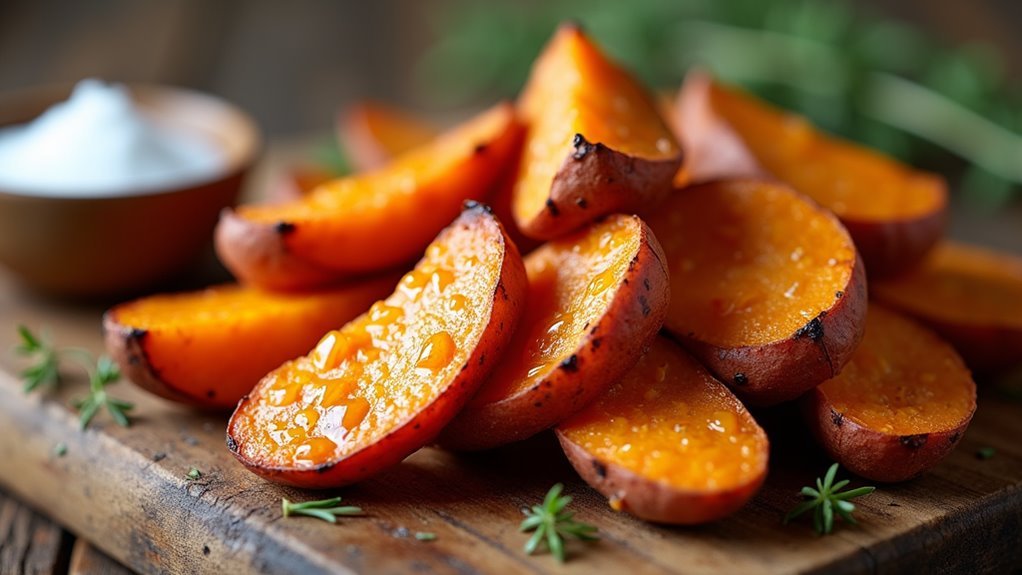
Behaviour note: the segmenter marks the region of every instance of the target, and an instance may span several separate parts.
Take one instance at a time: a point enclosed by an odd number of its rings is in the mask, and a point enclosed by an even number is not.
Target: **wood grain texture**
[[[225,416],[194,413],[149,396],[126,383],[115,385],[112,393],[137,403],[135,425],[119,429],[102,413],[88,431],[80,431],[68,401],[83,394],[85,381],[70,374],[64,390],[44,395],[24,395],[14,375],[17,365],[6,355],[0,368],[0,486],[64,525],[128,567],[143,572],[247,573],[294,572],[576,573],[607,572],[657,573],[910,572],[962,569],[995,572],[1022,565],[1022,448],[1015,439],[1022,434],[1022,406],[982,396],[976,419],[956,452],[928,475],[904,485],[886,487],[861,501],[858,527],[840,526],[835,536],[816,537],[806,522],[781,527],[783,513],[798,501],[797,489],[821,473],[828,464],[799,428],[787,427],[796,418],[782,409],[759,414],[774,441],[774,461],[765,488],[749,506],[730,519],[702,528],[666,528],[649,525],[610,510],[603,499],[578,480],[549,435],[489,453],[459,456],[428,448],[419,452],[394,469],[364,483],[335,493],[367,510],[367,517],[344,519],[336,526],[305,518],[281,519],[279,499],[307,500],[325,495],[279,487],[256,478],[236,463],[224,447]],[[573,542],[569,547],[570,562],[561,567],[547,555],[527,556],[520,551],[525,539],[517,530],[521,508],[537,502],[555,481],[562,481],[576,498],[579,517],[600,527],[604,540],[585,549]],[[0,274],[0,349],[13,345],[15,323],[49,327],[60,342],[101,350],[100,309],[67,307],[33,299],[15,289]],[[996,448],[997,456],[983,462],[973,455],[982,445]],[[438,540],[424,543],[413,538],[416,531],[435,532]],[[193,465],[204,475],[192,482],[185,476]],[[62,458],[52,453],[58,441],[69,447]]]
[[[52,575],[66,572],[72,540],[69,534],[58,525],[43,517],[19,502],[0,493],[0,575]]]
[[[69,575],[132,575],[133,572],[120,564],[83,539],[78,539],[74,543],[70,558]]]

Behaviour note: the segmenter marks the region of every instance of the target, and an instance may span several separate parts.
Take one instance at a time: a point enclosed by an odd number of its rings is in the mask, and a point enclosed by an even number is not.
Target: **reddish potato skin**
[[[661,161],[630,156],[611,149],[600,143],[590,143],[581,135],[576,135],[573,145],[573,151],[569,153],[552,181],[550,194],[545,207],[527,222],[518,222],[522,232],[529,237],[542,240],[549,240],[573,231],[602,216],[614,213],[640,213],[655,205],[673,190],[672,182],[682,163],[682,154]]]
[[[488,323],[473,351],[458,376],[437,399],[379,440],[342,460],[310,469],[300,470],[266,466],[247,459],[240,454],[239,445],[232,435],[233,419],[228,428],[226,443],[232,454],[252,472],[272,482],[298,487],[316,489],[334,488],[360,481],[402,461],[407,456],[433,440],[473,395],[501,355],[516,327],[521,314],[521,306],[527,291],[527,278],[520,254],[488,207],[474,202],[466,202],[466,210],[453,225],[469,225],[472,220],[491,218],[501,229],[505,250],[499,280],[494,290],[493,305]],[[247,395],[239,403],[239,407],[250,399]]]
[[[150,363],[145,347],[146,331],[120,325],[108,311],[103,317],[103,325],[105,336],[105,346],[112,359],[121,367],[123,376],[147,391],[169,400],[196,407],[214,410],[224,410],[222,407],[214,406],[176,388],[164,381]]]
[[[586,483],[608,498],[620,501],[621,510],[647,521],[669,524],[692,525],[711,522],[732,514],[742,508],[759,489],[766,477],[766,469],[753,481],[733,489],[711,493],[696,491],[683,491],[660,482],[647,479],[612,463],[599,460],[557,431],[558,440],[572,465]]]
[[[446,449],[464,451],[488,449],[528,438],[566,419],[593,401],[634,365],[659,331],[666,316],[670,294],[668,274],[662,249],[647,224],[643,223],[639,249],[629,265],[629,270],[606,313],[596,325],[590,327],[575,354],[534,386],[502,401],[475,409],[462,411],[440,435],[439,444]]]
[[[294,257],[287,250],[283,238],[292,228],[284,221],[277,224],[261,224],[239,217],[231,209],[225,209],[221,214],[220,220],[215,232],[215,245],[218,256],[227,268],[233,271],[239,281],[247,285],[256,285],[268,290],[281,291],[294,291],[316,287],[323,287],[337,282],[343,274],[336,271],[318,266],[303,259]]]
[[[676,104],[677,113],[673,115],[673,128],[685,151],[690,185],[719,179],[758,178],[777,181],[775,177],[764,169],[748,149],[739,134],[731,127],[726,119],[716,116],[710,101],[710,92],[713,80],[709,74],[696,70],[687,75]],[[839,218],[850,233],[871,277],[891,277],[919,262],[936,244],[944,234],[947,218],[947,196],[945,192],[941,205],[934,212],[913,218],[905,218],[882,221],[857,219],[844,216]]]
[[[868,302],[865,270],[861,258],[857,256],[849,283],[830,309],[813,319],[790,338],[759,346],[750,346],[728,349],[698,340],[686,334],[671,333],[674,338],[723,382],[746,404],[756,406],[768,406],[791,400],[838,374],[851,357],[863,337]]]
[[[973,412],[954,429],[915,435],[890,435],[869,429],[835,411],[822,390],[818,387],[806,394],[800,401],[804,418],[817,441],[830,457],[857,475],[874,481],[891,483],[905,481],[913,478],[936,465],[954,449],[968,426],[975,411],[975,398],[973,402]]]

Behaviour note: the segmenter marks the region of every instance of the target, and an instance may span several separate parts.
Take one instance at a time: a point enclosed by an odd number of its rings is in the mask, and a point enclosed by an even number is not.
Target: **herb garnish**
[[[293,515],[301,515],[313,517],[335,524],[338,516],[356,516],[362,514],[362,509],[354,506],[338,506],[342,500],[341,496],[327,499],[302,503],[292,503],[287,498],[282,499],[282,512],[284,517],[289,517]]]
[[[187,479],[193,481],[200,479],[202,477],[202,473],[196,468],[192,467],[186,475]]]
[[[416,532],[414,536],[416,540],[427,542],[431,541],[435,541],[437,538],[436,534],[431,532]]]
[[[524,547],[524,551],[531,555],[537,550],[540,544],[544,543],[550,552],[561,562],[565,562],[564,537],[571,536],[583,541],[598,541],[597,527],[573,520],[574,512],[564,510],[573,497],[560,495],[564,486],[558,482],[549,490],[542,504],[522,511],[526,516],[519,528],[520,532],[535,531]]]
[[[73,404],[80,411],[80,427],[85,429],[100,409],[104,407],[117,424],[123,427],[128,427],[130,422],[126,413],[134,407],[131,403],[111,397],[106,391],[106,387],[120,378],[120,371],[116,363],[106,356],[102,356],[97,360],[95,370],[90,369],[90,388],[89,395],[85,398],[77,401]]]
[[[28,357],[35,363],[21,372],[21,376],[24,381],[24,390],[26,394],[42,387],[55,387],[60,381],[58,352],[45,336],[38,336],[33,333],[24,325],[18,325],[17,330],[21,340],[14,349],[17,354]]]
[[[834,483],[835,478],[839,465],[835,462],[828,470],[823,480],[817,478],[815,488],[806,486],[801,489],[801,494],[810,499],[799,504],[784,517],[783,523],[787,524],[791,520],[808,511],[813,509],[813,526],[818,534],[830,534],[833,529],[835,512],[848,523],[856,524],[852,514],[856,506],[847,500],[869,494],[876,490],[871,486],[858,488],[842,492],[841,489],[848,484],[850,480],[844,480]]]
[[[982,460],[987,460],[992,458],[996,454],[996,450],[991,447],[983,447],[978,449],[976,453],[976,457]]]

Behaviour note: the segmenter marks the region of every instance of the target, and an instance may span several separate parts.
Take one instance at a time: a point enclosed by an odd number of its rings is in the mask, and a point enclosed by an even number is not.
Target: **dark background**
[[[0,90],[92,76],[116,80],[146,81],[182,85],[224,96],[252,113],[269,137],[327,129],[338,107],[355,99],[374,98],[433,113],[449,112],[423,92],[414,72],[421,56],[443,32],[434,15],[450,3],[439,0],[215,0],[138,0],[40,1],[0,0]],[[1022,79],[1022,2],[1015,0],[870,0],[857,2],[856,8],[916,23],[949,44],[987,41],[1001,51],[1008,74]],[[526,11],[546,0],[500,0]]]

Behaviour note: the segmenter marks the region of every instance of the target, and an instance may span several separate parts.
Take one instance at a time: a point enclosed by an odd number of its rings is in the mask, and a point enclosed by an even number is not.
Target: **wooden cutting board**
[[[104,413],[84,432],[67,403],[84,392],[85,379],[72,376],[57,393],[24,395],[17,377],[18,361],[6,353],[0,365],[0,487],[43,512],[126,565],[141,572],[300,573],[357,572],[365,573],[614,572],[646,573],[933,572],[946,570],[1005,571],[1022,563],[1022,403],[1011,403],[984,389],[977,416],[955,453],[929,474],[908,484],[883,487],[859,503],[859,526],[841,525],[831,537],[817,537],[805,521],[783,527],[781,517],[798,501],[797,490],[823,472],[828,464],[784,409],[762,415],[773,440],[772,468],[765,487],[746,509],[718,524],[696,528],[667,528],[649,525],[612,511],[603,499],[579,481],[549,435],[489,453],[461,457],[425,448],[394,469],[368,482],[325,495],[341,494],[348,503],[362,506],[368,515],[332,525],[306,518],[281,518],[280,499],[309,500],[325,494],[278,487],[252,475],[235,462],[224,446],[225,415],[196,413],[147,395],[125,381],[113,387],[116,395],[137,403],[131,428],[116,427]],[[61,305],[29,297],[0,274],[0,350],[14,345],[16,323],[49,330],[60,343],[101,351],[100,308]],[[526,537],[516,531],[523,507],[539,502],[548,488],[560,480],[575,498],[579,517],[598,526],[603,540],[593,545],[569,544],[569,562],[560,566],[548,555],[526,556],[521,549]],[[987,445],[996,449],[994,458],[980,461],[974,453]],[[433,543],[415,540],[417,530],[436,533]],[[197,482],[185,478],[192,466],[203,473]],[[67,444],[65,456],[53,453],[57,443]]]

